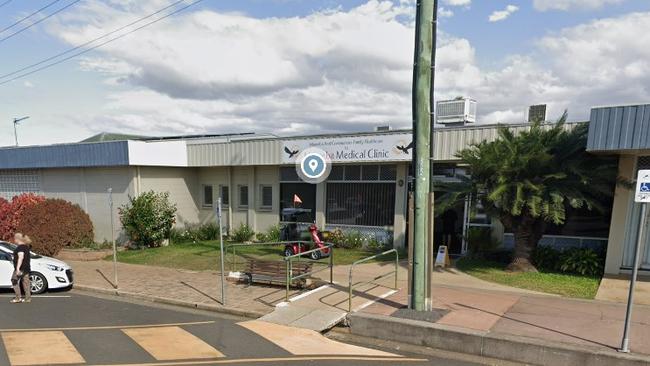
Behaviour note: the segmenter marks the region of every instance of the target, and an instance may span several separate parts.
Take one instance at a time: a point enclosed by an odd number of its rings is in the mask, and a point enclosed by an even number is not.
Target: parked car
[[[40,294],[50,289],[71,288],[73,284],[73,272],[71,267],[64,262],[56,259],[44,256],[31,252],[31,271],[30,275],[31,285],[31,292],[35,294]],[[13,271],[13,252],[17,245],[6,242],[0,241],[0,288],[11,288],[11,278]]]

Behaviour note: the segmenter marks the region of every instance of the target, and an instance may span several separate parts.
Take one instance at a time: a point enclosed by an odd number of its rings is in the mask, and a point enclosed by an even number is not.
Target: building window
[[[229,187],[227,186],[220,186],[220,194],[222,205],[223,206],[229,206]]]
[[[395,202],[395,183],[327,183],[327,199],[326,220],[328,224],[352,225],[367,226],[390,226],[394,224]]]
[[[213,203],[213,187],[210,185],[203,185],[203,207],[212,207]]]
[[[369,165],[334,165],[327,180],[330,182],[349,182],[353,181],[362,182],[395,182],[397,177],[395,165]]]
[[[242,185],[240,186],[239,187],[239,207],[242,208],[247,208],[249,204],[248,186]]]
[[[284,209],[296,207],[297,208],[310,209],[309,213],[302,214],[298,218],[298,222],[311,223],[315,222],[316,194],[316,185],[307,183],[280,183],[280,221],[285,221],[289,218],[283,217],[282,213]],[[296,197],[303,203],[294,202]]]
[[[261,203],[260,208],[263,209],[267,210],[271,210],[273,206],[273,190],[272,186],[266,185],[262,185],[260,190],[261,196]]]

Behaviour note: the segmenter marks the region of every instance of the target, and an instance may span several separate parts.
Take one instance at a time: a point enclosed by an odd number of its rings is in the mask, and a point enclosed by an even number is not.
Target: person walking
[[[14,271],[11,280],[16,297],[10,303],[31,302],[31,287],[30,278],[29,278],[31,269],[30,264],[30,249],[31,239],[27,236],[17,232],[14,236],[14,241],[17,246],[13,253]],[[24,300],[21,296],[21,283],[24,291]]]

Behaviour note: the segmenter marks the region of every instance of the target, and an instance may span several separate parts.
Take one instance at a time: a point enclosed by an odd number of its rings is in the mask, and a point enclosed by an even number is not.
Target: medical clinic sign
[[[413,147],[412,140],[412,134],[409,133],[405,134],[393,134],[349,137],[331,138],[320,138],[287,140],[283,141],[282,152],[282,163],[294,163],[296,158],[301,151],[311,148],[317,148],[325,152],[331,161],[340,163],[351,162],[373,162],[396,161],[408,161],[412,160]]]

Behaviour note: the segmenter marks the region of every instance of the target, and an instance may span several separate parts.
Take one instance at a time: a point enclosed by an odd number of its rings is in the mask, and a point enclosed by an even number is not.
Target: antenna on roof
[[[18,146],[17,132],[17,128],[16,127],[18,124],[20,122],[29,118],[30,118],[29,116],[25,116],[25,117],[18,118],[14,118],[13,121],[14,126],[15,142],[15,146]]]

